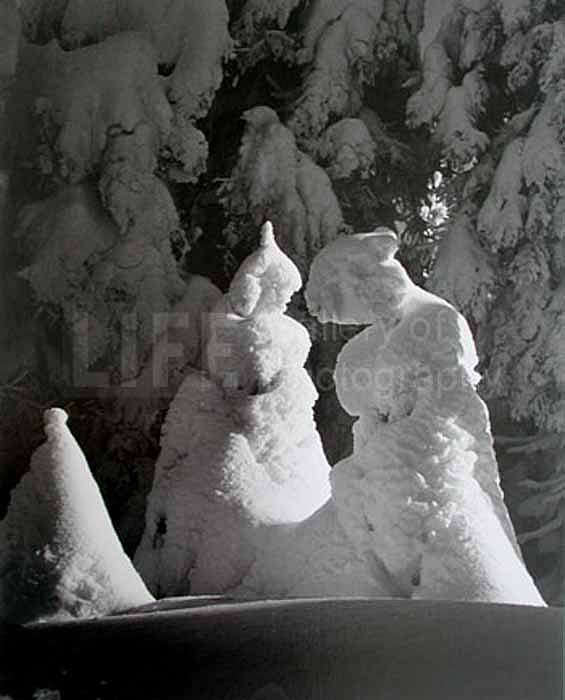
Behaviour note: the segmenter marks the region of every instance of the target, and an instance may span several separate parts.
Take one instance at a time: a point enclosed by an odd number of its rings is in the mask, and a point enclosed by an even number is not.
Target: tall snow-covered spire
[[[301,277],[295,264],[278,246],[269,220],[262,226],[259,247],[243,261],[226,293],[210,316],[205,353],[206,374],[189,371],[167,413],[155,475],[146,513],[146,529],[134,561],[152,590],[167,594],[227,592],[241,581],[257,557],[257,548],[266,529],[298,523],[318,509],[329,498],[329,468],[314,422],[312,409],[318,394],[304,366],[311,344],[306,329],[284,313],[293,293],[301,287]]]
[[[273,226],[270,221],[266,221],[263,226],[261,230],[261,239],[260,243],[262,247],[266,247],[271,245],[275,243],[275,239],[274,235]]]
[[[114,530],[97,485],[89,470],[85,457],[67,426],[67,413],[58,407],[45,411],[44,426],[47,439],[33,454],[29,471],[14,489],[6,517],[0,524],[0,616],[17,621],[51,617],[84,617],[95,616],[150,602],[152,598],[123,550]]]
[[[393,233],[380,229],[373,233],[339,238],[320,252],[314,261],[306,293],[310,310],[324,321],[372,324],[345,345],[337,360],[335,379],[338,398],[346,411],[355,418],[353,455],[337,464],[331,472],[332,496],[339,520],[359,554],[370,552],[381,561],[404,596],[507,602],[544,605],[524,565],[500,489],[487,409],[474,389],[478,378],[474,369],[477,360],[472,335],[463,317],[450,304],[414,285],[394,255],[397,244]]]

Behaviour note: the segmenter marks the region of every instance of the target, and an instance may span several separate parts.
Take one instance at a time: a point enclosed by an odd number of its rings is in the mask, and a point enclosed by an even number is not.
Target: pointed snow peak
[[[299,270],[291,259],[278,246],[275,239],[271,222],[267,221],[262,227],[259,247],[244,260],[233,279],[228,293],[230,305],[235,313],[242,317],[246,317],[260,313],[283,313],[293,294],[301,288],[302,282]]]
[[[263,247],[267,247],[276,244],[272,223],[270,221],[266,221],[263,225],[261,232],[261,236],[260,245]]]
[[[69,429],[66,426],[68,418],[68,414],[63,409],[55,407],[45,410],[43,415],[44,423],[44,431],[49,442],[51,442],[61,435],[62,431]]]
[[[55,407],[46,410],[43,415],[44,419],[45,428],[52,426],[62,426],[66,424],[68,419],[68,415],[63,409]]]

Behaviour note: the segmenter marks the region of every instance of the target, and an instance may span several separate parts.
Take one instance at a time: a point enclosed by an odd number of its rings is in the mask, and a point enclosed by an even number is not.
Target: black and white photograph
[[[565,0],[0,0],[0,700],[563,700],[565,683]]]

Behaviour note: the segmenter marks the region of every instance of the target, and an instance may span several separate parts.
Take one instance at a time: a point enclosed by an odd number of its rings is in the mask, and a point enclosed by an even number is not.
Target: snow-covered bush
[[[269,529],[261,541],[256,560],[236,592],[259,595],[359,595],[451,599],[545,605],[525,567],[502,496],[486,407],[475,392],[477,353],[466,321],[447,303],[413,284],[394,255],[398,244],[391,230],[381,229],[374,233],[343,237],[328,245],[314,260],[306,292],[309,309],[324,322],[370,324],[345,345],[338,358],[335,374],[339,400],[347,412],[355,418],[353,455],[335,464],[330,476],[332,491],[329,501],[307,520],[292,527]]]
[[[0,616],[16,621],[54,617],[87,617],[100,615],[149,602],[152,598],[121,547],[96,484],[83,454],[66,425],[67,415],[62,409],[50,409],[45,414],[45,432],[48,440],[37,449],[32,458],[30,469],[13,491],[7,515],[0,523]]]
[[[165,420],[153,486],[148,503],[145,532],[134,562],[152,591],[160,595],[221,592],[235,588],[252,565],[264,527],[301,521],[325,502],[329,494],[328,465],[311,415],[317,392],[303,366],[311,343],[305,328],[283,313],[291,297],[302,285],[296,265],[276,246],[270,224],[264,225],[260,248],[243,262],[228,291],[211,314],[205,337],[205,372],[189,371],[180,387]]]

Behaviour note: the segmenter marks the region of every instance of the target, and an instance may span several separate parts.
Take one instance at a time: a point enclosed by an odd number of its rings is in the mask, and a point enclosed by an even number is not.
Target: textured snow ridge
[[[7,515],[0,524],[0,616],[19,621],[57,616],[70,617],[96,616],[150,602],[152,598],[123,550],[114,530],[98,488],[82,452],[66,425],[67,413],[57,408],[45,411],[45,432],[48,440],[33,453],[30,470],[13,491]]]
[[[311,342],[304,327],[283,313],[292,295],[301,285],[299,271],[275,243],[270,223],[263,227],[260,248],[243,262],[226,295],[218,303],[207,324],[205,335],[204,372],[189,372],[172,403],[164,425],[153,487],[148,501],[145,532],[134,562],[151,589],[160,595],[225,592],[237,586],[255,561],[259,545],[270,527],[303,521],[329,498],[328,465],[313,421],[312,408],[318,395],[304,367]]]
[[[472,336],[465,320],[447,302],[415,286],[394,256],[397,244],[393,232],[381,229],[376,232],[337,239],[319,254],[313,264],[306,295],[311,312],[324,321],[372,324],[346,344],[338,358],[335,374],[338,397],[345,410],[355,417],[353,455],[337,464],[331,472],[332,498],[341,526],[359,554],[380,561],[400,592],[407,597],[444,598],[544,605],[522,561],[499,484],[487,410],[474,389],[479,376],[473,371],[477,360]]]
[[[231,214],[237,216],[248,215],[256,225],[268,218],[273,221],[281,247],[293,258],[301,272],[306,273],[311,259],[320,248],[338,235],[343,226],[342,213],[327,173],[307,155],[299,150],[292,132],[281,123],[275,111],[265,106],[259,106],[245,112],[243,116],[246,126],[240,149],[239,158],[226,189],[224,202]]]

